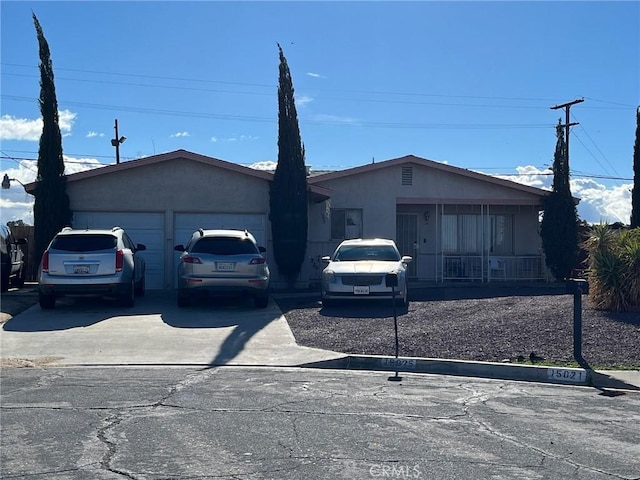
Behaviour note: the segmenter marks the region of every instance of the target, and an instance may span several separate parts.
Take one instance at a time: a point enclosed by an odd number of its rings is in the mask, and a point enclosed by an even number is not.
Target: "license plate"
[[[233,271],[235,268],[235,263],[231,262],[217,262],[216,267],[217,271]]]
[[[74,268],[74,273],[77,274],[88,274],[89,272],[89,266],[87,265],[75,265]]]
[[[367,295],[370,293],[369,286],[354,286],[354,295]]]

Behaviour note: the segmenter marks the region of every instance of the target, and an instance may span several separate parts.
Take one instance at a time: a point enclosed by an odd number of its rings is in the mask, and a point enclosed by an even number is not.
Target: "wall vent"
[[[413,185],[413,167],[411,166],[403,166],[402,169],[402,185]]]

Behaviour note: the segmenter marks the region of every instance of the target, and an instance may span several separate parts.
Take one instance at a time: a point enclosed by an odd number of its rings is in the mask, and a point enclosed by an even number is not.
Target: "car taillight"
[[[120,248],[116,253],[116,264],[115,262],[116,271],[122,271],[123,267],[124,259],[124,254],[123,252]]]
[[[261,257],[256,257],[258,258],[253,258],[249,263],[252,265],[259,264],[263,264],[266,262],[265,258]]]
[[[181,260],[185,263],[196,264],[201,264],[202,262],[200,258],[199,257],[191,256],[186,256]]]
[[[49,252],[47,251],[45,251],[42,258],[42,271],[48,273],[49,267]]]

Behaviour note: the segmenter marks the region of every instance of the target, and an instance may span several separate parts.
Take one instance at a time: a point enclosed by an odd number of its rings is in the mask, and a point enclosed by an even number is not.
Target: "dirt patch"
[[[573,328],[574,304],[573,296],[564,294],[563,288],[515,289],[444,289],[433,288],[413,292],[409,310],[397,311],[400,355],[407,356],[498,362],[547,363],[569,365],[573,363]],[[277,299],[299,345],[353,354],[382,355],[395,355],[393,307],[385,303],[349,302],[330,308],[322,308],[318,298]],[[582,297],[583,357],[595,368],[640,368],[640,312],[614,314],[591,309],[587,297]]]
[[[63,359],[65,357],[48,356],[46,357],[41,357],[33,359],[17,358],[6,358],[0,359],[0,367],[5,368],[11,367],[14,368],[21,368],[38,367],[47,365],[53,363],[55,363]]]

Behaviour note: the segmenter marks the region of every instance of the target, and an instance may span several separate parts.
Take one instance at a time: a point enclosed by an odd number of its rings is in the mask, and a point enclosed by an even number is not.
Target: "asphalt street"
[[[630,392],[609,397],[592,388],[414,374],[404,374],[402,382],[391,382],[384,373],[289,368],[217,367],[195,369],[186,367],[108,368],[3,368],[1,417],[2,429],[0,461],[2,479],[56,480],[115,479],[368,479],[381,478],[468,479],[640,479],[640,394]]]

